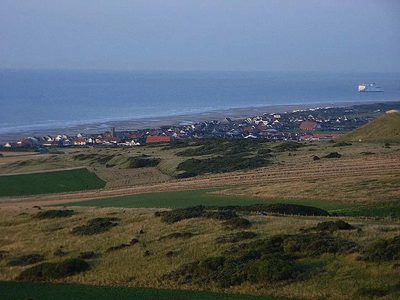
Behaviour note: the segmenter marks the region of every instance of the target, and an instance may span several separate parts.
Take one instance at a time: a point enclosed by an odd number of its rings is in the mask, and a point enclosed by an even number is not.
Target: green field
[[[76,206],[91,206],[114,207],[145,208],[172,208],[185,207],[197,205],[203,205],[210,206],[217,205],[221,206],[230,205],[247,205],[261,203],[286,203],[313,206],[327,210],[337,210],[355,207],[355,204],[339,202],[316,200],[292,199],[271,199],[249,198],[238,197],[210,194],[208,193],[219,189],[200,189],[198,190],[177,191],[154,193],[142,194],[92,200],[63,204],[61,205]]]
[[[99,300],[126,300],[131,299],[150,300],[154,299],[161,300],[168,300],[172,299],[177,300],[218,300],[247,300],[258,299],[271,300],[288,299],[286,298],[274,298],[258,296],[204,292],[173,290],[165,290],[138,288],[79,285],[60,284],[38,283],[14,282],[0,282],[0,299],[5,300],[20,300],[24,299],[57,300],[90,300],[94,299]]]
[[[103,188],[107,184],[94,173],[86,169],[76,169],[74,170],[58,171],[38,173],[17,175],[0,176],[0,196],[14,196],[31,195],[77,191]]]

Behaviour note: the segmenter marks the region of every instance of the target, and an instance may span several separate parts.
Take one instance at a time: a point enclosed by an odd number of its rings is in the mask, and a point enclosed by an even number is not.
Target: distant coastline
[[[0,144],[13,141],[16,141],[25,137],[65,134],[75,136],[79,133],[92,134],[107,131],[111,126],[115,127],[117,131],[126,131],[144,129],[155,129],[164,126],[174,126],[182,124],[188,124],[213,120],[221,120],[228,117],[232,119],[238,119],[261,115],[264,113],[277,113],[290,112],[294,110],[307,110],[316,108],[335,107],[348,107],[354,105],[379,103],[382,102],[397,102],[395,101],[350,101],[348,102],[326,103],[295,104],[273,105],[257,106],[216,110],[199,113],[192,113],[168,116],[148,117],[126,120],[118,120],[99,123],[94,122],[62,128],[57,128],[29,130],[5,133],[0,134]]]

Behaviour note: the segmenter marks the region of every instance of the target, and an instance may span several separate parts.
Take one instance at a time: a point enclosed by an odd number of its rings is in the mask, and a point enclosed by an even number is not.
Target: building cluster
[[[322,109],[299,110],[280,114],[274,113],[234,120],[227,118],[190,124],[184,124],[173,126],[163,126],[157,129],[147,129],[116,132],[114,126],[107,132],[96,134],[88,134],[80,133],[75,136],[61,134],[54,136],[32,137],[26,138],[14,143],[7,143],[2,147],[55,147],[78,146],[133,146],[175,140],[195,138],[262,138],[278,140],[326,140],[333,139],[339,136],[341,131],[353,130],[369,122],[372,118],[362,117],[347,117],[343,115],[328,115],[329,108]]]

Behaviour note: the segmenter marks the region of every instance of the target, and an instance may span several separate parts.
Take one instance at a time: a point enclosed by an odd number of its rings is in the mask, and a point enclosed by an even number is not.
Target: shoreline
[[[115,127],[117,131],[130,131],[144,129],[155,129],[164,126],[175,126],[213,120],[221,120],[228,117],[232,119],[238,119],[260,115],[264,113],[281,113],[290,112],[294,110],[307,110],[315,108],[336,107],[347,107],[360,104],[372,104],[382,102],[382,101],[349,101],[347,102],[341,102],[331,103],[327,102],[303,104],[291,104],[273,105],[255,106],[217,110],[198,113],[188,113],[179,115],[146,117],[127,120],[119,120],[103,122],[96,122],[77,125],[61,128],[39,129],[4,133],[0,134],[0,143],[13,142],[26,137],[65,134],[74,136],[81,132],[87,134],[94,134],[109,131],[110,127]],[[398,102],[396,101],[383,101],[385,102]]]

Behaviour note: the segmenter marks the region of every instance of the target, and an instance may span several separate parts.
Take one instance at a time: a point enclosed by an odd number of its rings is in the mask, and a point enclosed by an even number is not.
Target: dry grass
[[[5,263],[15,257],[32,253],[40,253],[45,255],[47,260],[53,262],[76,256],[81,252],[90,251],[103,254],[100,258],[95,259],[91,271],[61,280],[62,282],[109,285],[127,285],[131,286],[196,289],[196,286],[182,286],[176,283],[158,281],[161,275],[172,271],[182,264],[209,256],[218,256],[232,245],[216,243],[216,238],[227,233],[220,221],[207,219],[191,219],[167,225],[154,215],[155,210],[151,209],[85,208],[74,208],[76,214],[68,218],[45,220],[38,220],[31,217],[39,211],[34,208],[19,210],[0,210],[0,250],[10,251],[0,263],[0,280],[13,280],[25,267],[7,267]],[[350,299],[358,285],[372,284],[378,287],[395,279],[397,270],[390,268],[390,262],[383,265],[355,261],[355,255],[339,256],[326,255],[320,260],[327,263],[327,270],[320,276],[288,285],[266,286],[241,285],[224,291],[303,297],[314,299]],[[300,228],[315,226],[318,222],[332,218],[327,218],[267,216],[247,215],[254,225],[249,230],[258,234],[261,239],[277,234],[298,233]],[[400,233],[400,224],[371,223],[365,220],[345,219],[348,222],[363,230],[339,231],[335,235],[363,243],[367,243],[379,238],[392,238]],[[72,228],[84,224],[95,217],[116,217],[121,219],[120,224],[109,231],[99,235],[87,236],[76,236],[69,233]],[[171,239],[160,241],[160,237],[174,232],[190,232],[196,235],[189,239]],[[105,253],[109,247],[127,243],[133,238],[137,238],[139,243],[121,250]],[[66,257],[59,258],[53,254],[61,245],[63,251],[68,253]],[[170,250],[178,254],[171,258],[165,254]],[[350,274],[357,274],[357,281],[352,280]],[[143,255],[147,249],[152,254],[148,256]],[[377,274],[381,277],[378,281],[374,280]],[[222,290],[211,285],[211,289]],[[140,230],[144,230],[144,234],[139,234]]]

